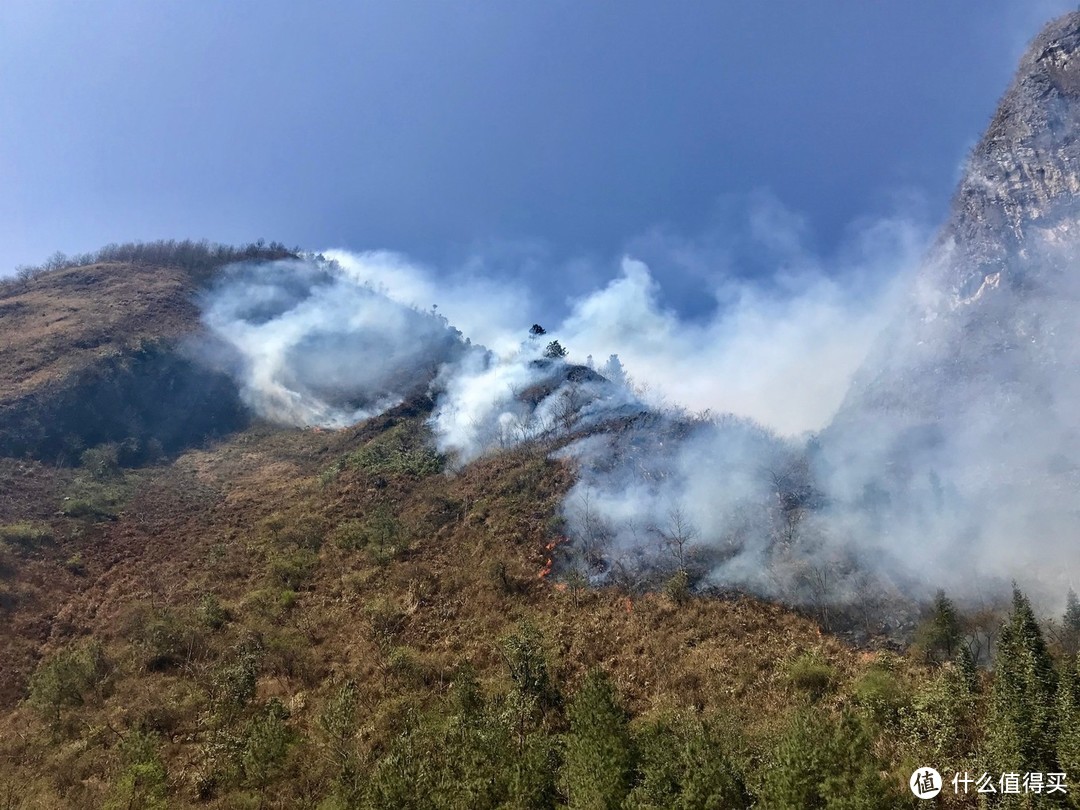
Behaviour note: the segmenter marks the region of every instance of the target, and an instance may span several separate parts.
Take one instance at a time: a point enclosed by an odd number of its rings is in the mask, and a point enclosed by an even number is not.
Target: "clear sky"
[[[80,252],[117,240],[191,237],[232,243],[264,238],[307,248],[395,249],[437,267],[452,267],[478,252],[535,273],[580,256],[613,263],[624,249],[657,228],[690,236],[705,231],[725,207],[762,192],[803,217],[812,249],[828,254],[853,220],[887,211],[905,194],[921,197],[929,220],[942,216],[964,155],[983,128],[1025,45],[1045,21],[1073,3],[993,0],[771,0],[760,2],[546,0],[534,2],[281,2],[277,0],[4,0],[0,5],[0,273],[57,251]]]

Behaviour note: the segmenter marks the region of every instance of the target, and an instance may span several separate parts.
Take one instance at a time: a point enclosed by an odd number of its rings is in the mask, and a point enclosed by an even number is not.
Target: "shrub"
[[[206,593],[200,600],[198,611],[200,621],[211,630],[221,629],[230,619],[229,613],[221,604],[217,597],[211,593]]]
[[[298,596],[297,592],[288,588],[272,587],[253,590],[247,594],[244,601],[246,607],[267,620],[278,620],[295,606]]]
[[[796,659],[789,667],[788,676],[791,683],[797,688],[806,692],[812,701],[818,700],[833,689],[837,675],[835,668],[823,661],[817,654],[809,652]]]
[[[854,691],[855,700],[866,716],[879,726],[895,726],[900,722],[901,711],[907,702],[904,688],[893,674],[882,668],[871,668],[855,682]]]
[[[298,549],[289,553],[276,554],[271,559],[269,568],[272,576],[284,587],[295,591],[305,583],[317,567],[319,559],[316,553],[307,549]]]
[[[76,576],[83,576],[85,573],[85,567],[81,553],[77,552],[66,559],[63,565],[66,570]]]
[[[369,474],[396,474],[423,477],[441,472],[446,460],[429,446],[427,436],[414,429],[410,431],[408,424],[399,424],[345,457],[345,465]]]
[[[119,461],[119,446],[115,443],[106,443],[84,450],[80,456],[80,464],[94,479],[103,480],[114,478],[120,474]]]
[[[28,704],[54,723],[59,721],[62,709],[82,705],[86,695],[91,689],[98,687],[108,673],[108,663],[100,644],[92,643],[82,647],[61,650],[39,663],[29,681]]]
[[[697,720],[677,718],[673,721],[656,721],[645,724],[633,735],[637,759],[635,785],[624,806],[629,810],[651,810],[663,808],[728,808],[733,809],[750,807],[751,799],[742,774],[729,755],[729,749],[717,734]]]
[[[975,724],[976,708],[976,697],[967,678],[959,668],[951,664],[945,664],[931,681],[923,685],[915,692],[910,703],[899,710],[900,727],[907,745],[919,761],[932,762],[955,762],[957,767],[975,752],[977,732]]]
[[[358,764],[354,743],[357,731],[357,714],[358,690],[354,681],[347,681],[328,698],[318,717],[318,726],[322,733],[325,754],[334,767],[337,791],[346,802],[355,799],[358,789]]]
[[[95,503],[91,499],[81,498],[68,498],[64,499],[60,512],[66,516],[73,518],[85,518],[95,520],[109,520],[116,517],[116,513]]]
[[[953,657],[961,643],[962,634],[960,618],[955,606],[943,591],[938,591],[932,607],[916,632],[915,646],[922,651],[929,662],[940,663]]]
[[[264,788],[279,773],[295,736],[286,723],[290,713],[280,701],[273,697],[251,721],[246,732],[241,760],[245,780],[255,788]]]
[[[857,721],[849,716],[842,717],[839,722],[820,712],[805,712],[798,716],[773,753],[763,788],[762,806],[780,808],[873,808],[899,806],[889,801],[888,788],[881,776],[881,764],[874,755],[870,741]]]
[[[601,671],[593,670],[587,676],[581,688],[571,702],[568,710],[570,729],[565,741],[565,779],[570,808],[613,809],[620,808],[630,789],[634,756],[627,715],[619,703],[613,685]]]
[[[263,654],[262,644],[256,639],[247,639],[236,646],[225,663],[218,668],[212,679],[212,698],[218,714],[227,717],[243,709],[255,694],[261,659]]]
[[[21,522],[12,524],[0,525],[0,541],[13,546],[29,548],[50,542],[53,538],[52,530],[48,526],[26,522]]]
[[[567,349],[557,340],[554,340],[548,343],[543,353],[543,357],[550,359],[561,359],[566,357],[569,353]]]
[[[321,515],[298,510],[294,513],[275,513],[259,522],[259,532],[276,545],[280,547],[295,547],[317,551],[321,547],[326,531],[326,520]]]
[[[369,621],[373,638],[378,646],[386,648],[395,641],[403,630],[407,616],[403,610],[387,598],[381,597],[370,601],[365,608],[365,612]]]
[[[400,522],[386,504],[380,504],[364,519],[350,519],[343,522],[336,528],[333,535],[336,543],[341,547],[348,550],[366,550],[375,562],[385,564],[407,550],[408,544],[406,536]]]
[[[664,593],[677,605],[683,605],[690,599],[691,593],[689,582],[689,574],[684,570],[680,569],[664,583]]]
[[[540,708],[544,709],[555,706],[560,702],[557,688],[550,674],[542,635],[536,626],[528,621],[520,623],[515,632],[503,640],[501,650],[515,689],[535,700]]]
[[[137,807],[146,810],[164,810],[167,806],[167,773],[157,751],[157,739],[151,734],[136,730],[128,733],[119,744],[125,765],[108,799],[104,805],[105,810],[120,810]]]
[[[178,666],[197,653],[198,641],[191,627],[180,619],[171,609],[142,606],[132,611],[127,621],[126,635],[137,649],[141,665],[148,671],[162,671]]]

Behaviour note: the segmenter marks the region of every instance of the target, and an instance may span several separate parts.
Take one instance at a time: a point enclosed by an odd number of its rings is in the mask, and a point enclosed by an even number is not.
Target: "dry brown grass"
[[[102,356],[137,345],[140,340],[159,338],[172,339],[189,333],[198,325],[198,311],[193,299],[194,288],[188,276],[178,269],[112,263],[57,271],[12,288],[0,288],[0,359],[0,404],[25,395],[41,387],[58,382]]]
[[[189,451],[168,463],[127,474],[133,493],[115,521],[75,520],[57,512],[75,471],[0,458],[0,524],[31,520],[48,527],[54,540],[37,548],[4,550],[0,600],[0,776],[26,786],[30,806],[96,806],[115,775],[117,735],[140,724],[160,733],[178,807],[192,800],[212,674],[246,636],[258,635],[267,651],[257,695],[283,699],[297,728],[313,730],[317,709],[334,685],[349,677],[361,685],[363,723],[358,742],[362,754],[385,743],[409,709],[442,699],[459,664],[470,662],[488,690],[507,686],[498,643],[524,618],[541,628],[554,672],[569,690],[595,665],[607,670],[638,717],[674,708],[729,716],[748,736],[769,739],[804,698],[786,676],[791,662],[809,650],[836,669],[842,688],[873,663],[876,655],[850,650],[802,616],[752,598],[694,599],[680,606],[658,593],[632,597],[607,588],[577,597],[541,577],[558,503],[572,483],[571,471],[533,447],[482,459],[454,475],[373,474],[337,462],[394,426],[416,429],[415,403],[345,431],[286,430],[258,424],[212,447]],[[100,265],[48,275],[0,298],[0,404],[57,383],[106,353],[128,348],[142,338],[178,338],[198,324],[190,284],[179,271],[120,265]],[[107,689],[71,715],[72,727],[58,743],[20,701],[36,662],[55,651],[90,637],[102,642],[115,667]],[[147,668],[137,626],[149,617],[166,615],[192,632],[178,664],[159,671]],[[335,527],[392,514],[402,533],[392,550],[342,547],[333,542]],[[231,618],[220,630],[200,625],[200,603],[210,593]],[[76,553],[82,558],[82,575],[63,564]],[[296,580],[283,586],[282,570]]]

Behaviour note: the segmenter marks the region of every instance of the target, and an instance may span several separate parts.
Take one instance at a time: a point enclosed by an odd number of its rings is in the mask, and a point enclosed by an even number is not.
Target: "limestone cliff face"
[[[1076,237],[1077,196],[1080,192],[1080,11],[1061,17],[1046,27],[1028,49],[984,136],[971,155],[968,169],[955,195],[952,216],[944,230],[937,250],[954,250],[950,257],[929,266],[944,271],[941,279],[958,304],[993,286],[1014,283],[1010,266],[1016,258],[1022,259],[1030,240]]]
[[[838,499],[857,503],[868,498],[888,505],[892,520],[921,509],[924,516],[952,499],[956,521],[994,512],[1002,519],[1048,531],[1043,514],[1072,507],[1080,490],[1080,13],[1072,13],[1050,23],[1032,43],[979,144],[974,149],[954,198],[950,216],[915,277],[907,304],[884,332],[855,378],[834,421],[820,436],[818,460]],[[1073,532],[1080,514],[1061,513],[1058,525]],[[940,514],[933,512],[924,525],[941,527]]]
[[[965,409],[972,399],[1012,401],[1035,382],[1028,373],[1031,367],[1073,361],[1072,333],[1080,326],[1080,310],[1068,311],[1067,302],[1080,303],[1080,105],[1080,11],[1050,22],[1029,47],[987,130],[973,152],[953,200],[951,214],[917,276],[906,311],[890,326],[856,378],[836,420],[838,426],[888,413],[917,421],[946,419]]]

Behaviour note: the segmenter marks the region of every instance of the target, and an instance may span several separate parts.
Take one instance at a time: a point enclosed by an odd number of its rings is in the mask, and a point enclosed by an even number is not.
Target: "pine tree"
[[[1067,603],[1062,622],[1062,643],[1065,653],[1070,656],[1075,656],[1080,650],[1080,599],[1071,588],[1067,595]]]
[[[735,810],[751,806],[751,800],[742,775],[734,765],[718,735],[695,719],[688,721],[653,722],[643,726],[634,738],[637,761],[635,785],[625,804],[626,810]]]
[[[357,715],[358,690],[354,681],[345,682],[327,701],[318,717],[318,723],[323,739],[324,756],[333,765],[336,792],[343,801],[350,803],[359,795],[359,765],[355,748],[355,740],[358,722]]]
[[[567,349],[557,340],[552,340],[546,347],[543,354],[545,358],[552,359],[561,359],[566,357],[569,353]]]
[[[961,637],[961,628],[959,616],[954,604],[946,595],[944,591],[939,590],[935,596],[934,602],[929,616],[920,628],[918,640],[928,659],[936,663],[952,658],[960,647]]]
[[[762,806],[777,810],[856,810],[892,806],[887,785],[880,776],[880,765],[872,751],[870,740],[856,718],[846,715],[838,722],[819,712],[805,712],[797,717],[791,728],[779,744],[766,777]]]
[[[1057,745],[1057,754],[1060,770],[1070,774],[1080,774],[1080,660],[1075,656],[1069,656],[1063,663],[1058,687],[1057,706],[1059,731]]]
[[[1051,658],[1031,607],[1026,597],[1014,586],[1012,612],[1000,634],[986,735],[991,770],[995,772],[1057,772],[1056,676]]]
[[[569,710],[570,730],[566,736],[564,779],[570,807],[576,810],[612,810],[621,806],[629,791],[634,759],[633,747],[627,724],[627,715],[618,702],[614,687],[604,673],[595,669],[587,675],[583,685],[570,704]]]

